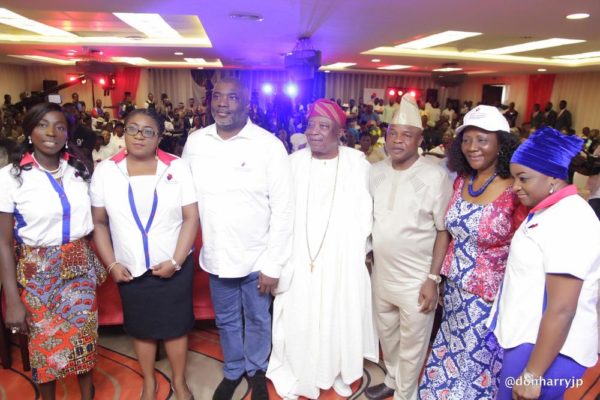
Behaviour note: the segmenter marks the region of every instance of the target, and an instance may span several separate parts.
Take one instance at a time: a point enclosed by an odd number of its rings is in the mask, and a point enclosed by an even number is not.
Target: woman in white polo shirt
[[[161,118],[153,109],[137,109],[129,114],[125,122],[125,150],[102,162],[96,168],[91,184],[92,212],[95,227],[94,242],[113,279],[118,283],[124,309],[124,328],[132,337],[144,379],[142,399],[154,399],[156,388],[154,365],[157,340],[164,340],[173,375],[173,386],[178,399],[191,399],[191,393],[185,381],[185,372],[187,348],[187,333],[193,328],[194,320],[192,302],[193,259],[191,251],[199,227],[199,218],[191,172],[184,161],[157,148],[165,127]]]
[[[512,240],[502,289],[494,304],[489,324],[504,351],[504,359],[500,379],[500,389],[497,399],[563,399],[565,390],[574,385],[587,368],[596,365],[598,347],[596,309],[600,271],[600,223],[589,205],[578,195],[576,186],[567,184],[570,160],[582,150],[583,141],[575,136],[567,136],[551,128],[542,128],[530,136],[514,153],[511,160],[511,172],[514,178],[513,189],[523,204],[531,208],[529,215],[515,233]]]
[[[26,140],[13,152],[12,163],[0,169],[0,276],[7,307],[4,324],[14,333],[27,333],[33,381],[38,384],[42,399],[55,399],[55,381],[70,375],[77,375],[82,399],[88,400],[93,398],[92,371],[96,363],[97,317],[96,286],[104,280],[107,274],[91,250],[85,238],[93,229],[88,192],[89,171],[69,152],[67,119],[60,106],[52,103],[42,103],[32,107],[23,118],[23,130]],[[15,264],[15,241],[18,260]]]

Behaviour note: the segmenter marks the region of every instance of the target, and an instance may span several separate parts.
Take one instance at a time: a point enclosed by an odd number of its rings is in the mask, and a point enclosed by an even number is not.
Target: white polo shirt
[[[159,159],[156,175],[128,177],[126,153],[122,152],[98,164],[94,173],[90,190],[92,207],[104,207],[108,215],[111,237],[116,260],[127,268],[135,278],[147,272],[149,268],[173,257],[183,220],[182,207],[196,202],[196,198],[191,174],[186,163],[175,156],[158,150]],[[153,217],[145,239],[142,231],[146,228],[151,217]],[[154,197],[156,191],[156,205],[153,213]],[[131,186],[132,198],[128,195]]]
[[[18,243],[22,243],[36,247],[44,247],[60,245],[65,241],[71,241],[79,239],[90,233],[93,229],[88,191],[88,183],[83,180],[75,168],[69,165],[65,158],[60,161],[61,167],[65,170],[60,185],[45,172],[38,168],[30,154],[26,154],[21,163],[22,167],[31,163],[31,170],[21,170],[22,184],[11,175],[12,163],[0,169],[0,212],[10,213],[14,215],[15,222],[14,229],[14,236]]]
[[[203,245],[200,257],[200,264],[203,269],[222,278],[244,277],[255,271],[261,271],[267,276],[278,278],[291,253],[291,236],[293,228],[293,196],[291,168],[287,153],[282,144],[276,137],[248,120],[244,128],[232,138],[224,140],[218,135],[214,124],[195,132],[189,136],[182,155],[190,164],[197,195],[203,233]]]
[[[579,195],[572,195],[564,198],[548,208],[536,212],[529,221],[525,220],[513,236],[501,293],[495,302],[487,325],[491,326],[497,307],[499,312],[494,332],[504,350],[526,343],[536,343],[544,306],[546,274],[567,274],[582,280],[583,284],[575,315],[565,342],[559,353],[572,358],[578,363],[586,367],[594,366],[597,360],[598,344],[598,324],[596,308],[598,297],[598,281],[600,277],[600,223],[590,206]]]

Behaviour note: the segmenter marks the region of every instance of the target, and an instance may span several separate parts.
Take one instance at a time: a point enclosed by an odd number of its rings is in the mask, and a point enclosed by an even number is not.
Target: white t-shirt
[[[501,294],[497,297],[487,325],[491,325],[498,308],[498,316],[494,332],[502,348],[509,349],[525,343],[535,344],[537,338],[544,307],[546,274],[567,274],[582,280],[583,284],[575,315],[565,342],[560,352],[586,367],[594,366],[597,360],[598,344],[598,325],[596,308],[598,296],[598,280],[600,276],[600,223],[590,206],[579,195],[570,195],[548,208],[537,212],[530,221],[525,220],[515,233],[512,240]]]
[[[112,135],[109,144],[115,152],[114,154],[118,153],[126,148],[124,134],[121,138],[116,135]]]
[[[60,160],[61,166],[64,170],[61,186],[33,163],[31,169],[21,171],[22,184],[11,175],[12,163],[0,169],[0,212],[12,213],[15,219],[14,236],[18,243],[22,243],[36,247],[60,246],[63,242],[63,233],[71,241],[79,239],[90,233],[93,229],[88,191],[88,183],[83,180],[77,171],[64,160]],[[25,155],[21,165],[34,162],[30,155]],[[61,188],[67,198],[61,198],[55,185]]]
[[[101,146],[99,150],[92,150],[92,160],[93,160],[95,165],[96,165],[100,162],[109,158],[113,155],[114,155],[113,148],[114,147],[110,146],[110,141],[108,146]]]
[[[183,220],[181,207],[197,202],[192,177],[187,163],[170,154],[158,151],[159,160],[155,175],[129,177],[127,171],[127,161],[123,152],[98,164],[92,179],[90,194],[93,207],[104,207],[108,215],[111,235],[116,260],[126,267],[134,277],[142,276],[149,268],[173,257]],[[135,208],[142,226],[146,227],[152,212],[155,188],[157,202],[153,220],[147,235],[147,244],[145,244],[142,233],[138,227],[128,193],[131,184]]]

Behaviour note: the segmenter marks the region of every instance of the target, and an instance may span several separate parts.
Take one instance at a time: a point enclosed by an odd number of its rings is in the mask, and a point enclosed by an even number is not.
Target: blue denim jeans
[[[255,272],[245,277],[239,278],[223,278],[210,274],[210,281],[211,296],[216,317],[216,323],[220,336],[220,341],[224,357],[224,377],[234,380],[246,373],[251,377],[259,370],[266,371],[271,347],[271,315],[269,311],[272,299],[271,294],[261,294],[257,288],[259,273]]]

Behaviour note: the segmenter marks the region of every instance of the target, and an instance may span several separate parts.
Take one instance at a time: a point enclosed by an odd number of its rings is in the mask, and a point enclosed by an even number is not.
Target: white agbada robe
[[[304,149],[291,155],[296,201],[292,256],[281,276],[273,312],[273,348],[266,377],[272,380],[279,395],[286,398],[301,396],[314,399],[319,397],[319,389],[329,389],[338,375],[348,385],[363,375],[363,358],[378,362],[378,343],[372,313],[370,277],[364,262],[372,223],[372,199],[368,191],[369,164],[360,151],[340,146],[339,167],[333,210],[322,248],[311,271],[307,245],[307,225],[312,257],[316,255],[324,233],[329,215],[334,185],[337,158],[325,160],[312,159],[310,149]],[[310,195],[307,199],[309,181]]]

